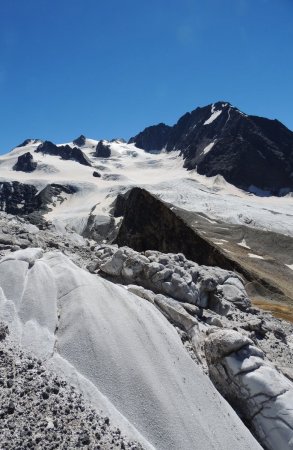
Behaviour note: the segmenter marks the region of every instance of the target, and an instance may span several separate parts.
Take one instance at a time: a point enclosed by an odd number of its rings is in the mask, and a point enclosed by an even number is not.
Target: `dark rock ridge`
[[[223,236],[218,234],[222,224],[210,225],[213,229],[206,227],[203,235],[201,231],[200,218],[198,214],[174,208],[170,209],[169,205],[163,202],[145,190],[137,187],[127,192],[124,200],[120,194],[113,212],[113,217],[124,216],[119,230],[114,242],[120,246],[128,246],[139,252],[150,250],[155,250],[166,253],[183,253],[185,257],[201,265],[217,266],[223,269],[235,271],[243,276],[253,298],[264,299],[282,304],[292,304],[292,281],[288,280],[289,269],[285,266],[286,257],[284,256],[293,246],[292,238],[274,233],[257,230],[252,230],[248,227],[228,226],[227,235]],[[268,255],[268,259],[259,259],[255,260],[243,253],[243,248],[237,244],[243,235],[247,237],[258,253],[261,249]],[[228,251],[213,242],[221,237],[225,237]],[[257,241],[261,246],[256,249]],[[257,237],[253,238],[255,232]],[[270,246],[272,247],[270,255]]]
[[[199,173],[209,176],[222,175],[229,182],[240,188],[264,195],[283,195],[293,190],[293,133],[280,122],[275,120],[244,114],[227,102],[219,102],[212,105],[197,108],[193,111],[182,116],[176,124],[171,127],[161,124],[146,128],[143,132],[130,139],[129,143],[133,143],[147,151],[166,149],[167,151],[180,150],[185,161],[184,166],[190,170],[196,168]]]
[[[102,141],[99,141],[96,148],[95,155],[97,157],[107,158],[111,156],[111,150],[110,145],[105,142],[107,141]]]
[[[32,172],[36,169],[37,165],[37,162],[33,161],[33,157],[31,153],[29,152],[19,156],[17,162],[13,167],[13,170],[18,171],[28,172]]]
[[[69,145],[57,146],[50,141],[46,141],[40,144],[36,150],[36,152],[57,156],[59,156],[64,160],[73,160],[83,165],[92,166],[90,162],[80,149],[76,147],[71,148]]]
[[[56,184],[52,184],[48,185],[38,193],[37,188],[33,185],[26,184],[15,181],[11,182],[0,182],[0,211],[6,212],[6,213],[25,217],[35,224],[43,223],[42,215],[50,210],[56,199],[62,202],[63,200],[62,193],[69,194],[73,194],[76,190],[71,186],[63,186]]]
[[[74,143],[77,147],[81,147],[85,145],[86,141],[86,137],[84,135],[80,135],[79,137],[74,140],[73,141],[73,145]]]
[[[135,187],[129,193],[124,204],[120,198],[116,209],[124,212],[124,217],[117,236],[114,242],[120,246],[127,246],[137,251],[156,250],[166,253],[182,253],[188,258],[202,265],[218,266],[228,270],[233,270],[234,266],[222,253],[222,252],[201,236],[196,234],[186,223],[169,208],[169,206],[142,188]],[[114,216],[118,215],[114,210]]]

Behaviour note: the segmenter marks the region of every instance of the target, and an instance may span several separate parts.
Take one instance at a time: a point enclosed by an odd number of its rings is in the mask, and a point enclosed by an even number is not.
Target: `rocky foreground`
[[[109,418],[98,414],[85,400],[80,392],[68,384],[66,380],[48,370],[39,359],[19,348],[9,340],[9,329],[2,323],[0,327],[0,372],[1,402],[0,419],[1,449],[42,449],[51,450],[60,448],[67,449],[73,448],[102,449],[127,449],[138,450],[142,448],[139,444],[127,441],[122,435],[120,430],[112,427]]]
[[[170,449],[254,449],[285,450],[293,447],[293,326],[252,306],[239,275],[232,271],[200,265],[186,259],[183,254],[166,254],[156,251],[137,252],[129,248],[112,245],[98,245],[73,233],[58,234],[52,227],[41,230],[19,218],[1,214],[0,250],[2,259],[0,263],[0,319],[8,324],[11,334],[1,342],[2,415],[3,437],[2,448],[59,448],[64,441],[64,448],[82,447],[87,448],[140,448],[136,440],[145,448]],[[47,447],[35,442],[41,434],[43,440],[49,435]],[[28,346],[35,356],[26,356]],[[39,417],[35,425],[31,424],[32,417]],[[214,386],[230,404],[232,408],[219,395]],[[31,413],[23,413],[30,404]],[[59,377],[62,372],[69,384]]]

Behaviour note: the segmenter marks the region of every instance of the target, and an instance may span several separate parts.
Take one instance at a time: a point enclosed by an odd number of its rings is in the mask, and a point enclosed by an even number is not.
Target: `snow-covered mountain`
[[[59,144],[30,138],[0,158],[0,343],[2,359],[0,389],[4,386],[0,446],[7,449],[20,444],[13,433],[23,437],[24,445],[37,446],[41,440],[62,447],[177,450],[204,449],[290,449],[293,437],[292,407],[293,389],[293,326],[282,319],[292,320],[293,264],[293,194],[261,197],[246,190],[252,185],[281,194],[280,189],[291,186],[285,177],[280,185],[281,174],[290,166],[291,133],[278,123],[244,115],[230,105],[220,102],[187,114],[173,128],[162,124],[145,130],[128,143],[122,140],[109,141],[89,139],[82,135],[70,142]],[[246,170],[238,177],[236,168],[245,152],[250,158],[259,142],[267,145],[267,151],[282,162],[273,166],[271,179],[261,177],[268,170],[267,161],[260,172],[261,183],[255,184]],[[26,416],[26,429],[23,429],[23,412],[31,404],[33,413]],[[261,147],[254,162],[261,164],[265,149]],[[222,172],[225,160],[231,162],[226,173]],[[279,319],[256,306],[276,312]],[[232,157],[239,148],[239,159]],[[66,407],[65,397],[73,408]]]
[[[26,141],[25,145],[17,147],[0,158],[0,182],[17,182],[36,187],[38,195],[49,185],[65,186],[67,191],[53,196],[44,217],[61,226],[68,225],[81,234],[87,227],[89,215],[93,217],[92,227],[111,226],[111,208],[118,194],[125,192],[133,186],[140,186],[157,195],[164,201],[187,210],[205,213],[210,220],[216,219],[235,224],[249,224],[257,228],[293,235],[292,220],[293,209],[291,195],[280,198],[255,196],[228,184],[222,176],[207,177],[199,175],[196,170],[185,170],[184,159],[179,151],[155,153],[146,152],[133,145],[118,141],[110,142],[85,139],[79,148],[76,143],[71,142],[59,145],[33,140]],[[21,189],[6,193],[3,187],[0,194],[1,209],[10,213],[27,214],[26,205],[28,194],[21,195]],[[23,157],[29,158],[34,166],[33,171],[21,163]],[[97,156],[97,147],[109,149],[107,156]],[[37,204],[32,205],[32,209],[40,208],[42,201],[38,199]],[[76,149],[74,155],[70,149]],[[31,156],[25,156],[28,152]]]

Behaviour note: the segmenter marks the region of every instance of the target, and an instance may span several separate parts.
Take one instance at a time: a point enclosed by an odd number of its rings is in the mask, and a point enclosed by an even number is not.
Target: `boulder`
[[[101,140],[103,141],[99,141],[96,148],[95,155],[96,157],[105,158],[109,158],[111,155],[111,148],[109,144],[105,141]]]

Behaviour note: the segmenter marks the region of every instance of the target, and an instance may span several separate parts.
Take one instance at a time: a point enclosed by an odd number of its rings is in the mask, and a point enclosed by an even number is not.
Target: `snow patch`
[[[203,150],[202,153],[205,155],[210,152],[210,151],[213,147],[215,144],[215,142],[212,142],[206,146]]]
[[[212,109],[212,114],[209,119],[206,120],[203,125],[208,125],[210,124],[219,117],[222,112],[222,110],[216,110],[216,111]]]
[[[264,258],[262,256],[251,253],[248,253],[248,256],[251,258],[257,259],[261,259],[264,260]]]
[[[237,243],[237,245],[238,245],[245,248],[250,249],[250,248],[247,244],[245,239],[243,238],[241,242]]]

